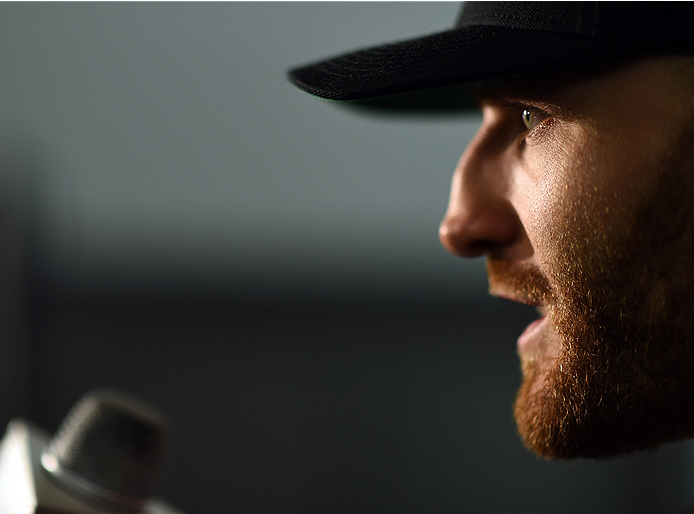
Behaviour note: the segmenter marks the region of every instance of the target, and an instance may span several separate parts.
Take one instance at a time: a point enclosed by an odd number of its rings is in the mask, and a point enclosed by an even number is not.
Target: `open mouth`
[[[518,338],[517,343],[518,352],[521,356],[535,354],[541,351],[542,349],[549,325],[546,307],[538,301],[534,301],[526,297],[496,292],[492,292],[493,296],[510,303],[532,307],[537,311],[538,317],[533,321],[528,324]]]

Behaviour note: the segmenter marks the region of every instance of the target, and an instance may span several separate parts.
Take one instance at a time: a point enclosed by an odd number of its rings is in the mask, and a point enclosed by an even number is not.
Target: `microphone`
[[[83,396],[69,412],[52,438],[47,432],[29,422],[19,419],[10,420],[0,446],[0,514],[183,514],[161,500],[152,497],[162,467],[168,441],[168,422],[162,414],[146,404],[120,392],[112,390],[97,390]]]

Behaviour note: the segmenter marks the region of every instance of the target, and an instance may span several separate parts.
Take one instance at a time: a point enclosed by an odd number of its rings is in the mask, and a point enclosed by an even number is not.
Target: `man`
[[[463,257],[486,256],[491,294],[538,308],[539,316],[520,336],[517,344],[524,378],[515,403],[516,422],[526,446],[545,458],[608,457],[694,436],[694,87],[694,36],[688,27],[694,19],[694,6],[687,3],[668,4],[572,2],[532,3],[468,2],[454,30],[410,41],[362,51],[291,71],[290,78],[301,88],[324,99],[362,101],[399,94],[386,100],[405,109],[415,101],[405,93],[445,86],[474,82],[484,121],[455,169],[448,209],[440,227],[441,242],[450,252]]]

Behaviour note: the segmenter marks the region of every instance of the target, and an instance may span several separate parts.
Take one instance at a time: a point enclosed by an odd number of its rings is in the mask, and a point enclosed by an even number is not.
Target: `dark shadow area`
[[[103,385],[120,388],[157,405],[170,416],[175,434],[160,495],[186,512],[380,513],[469,512],[677,512],[687,488],[687,456],[676,444],[664,450],[610,462],[546,463],[523,451],[516,436],[510,409],[519,377],[513,343],[519,329],[533,317],[526,309],[482,298],[475,305],[429,302],[403,297],[386,302],[376,297],[350,298],[323,295],[292,297],[260,296],[244,298],[203,291],[160,292],[123,287],[120,291],[46,291],[35,296],[34,313],[36,317],[31,418],[53,431],[72,404],[85,391]],[[667,485],[653,483],[653,476],[660,476]]]

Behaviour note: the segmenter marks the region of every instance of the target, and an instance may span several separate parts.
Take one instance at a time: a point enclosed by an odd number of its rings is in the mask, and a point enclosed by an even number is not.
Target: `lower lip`
[[[536,351],[541,348],[543,338],[542,333],[547,321],[545,316],[530,323],[519,337],[517,341],[517,345],[519,353],[528,353]]]

